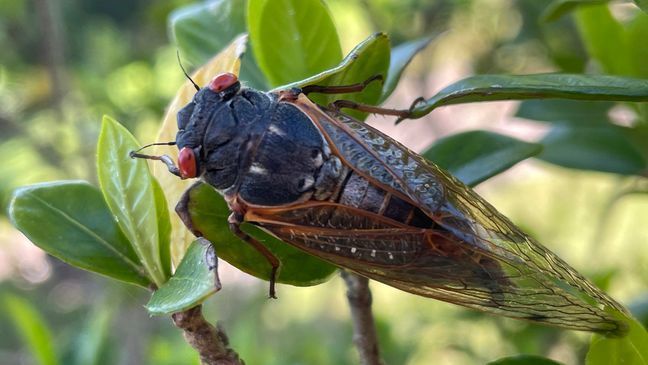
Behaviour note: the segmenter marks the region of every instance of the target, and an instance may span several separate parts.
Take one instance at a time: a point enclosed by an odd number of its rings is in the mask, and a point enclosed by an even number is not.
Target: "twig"
[[[353,341],[358,351],[361,365],[384,365],[380,357],[376,331],[371,309],[372,299],[368,284],[368,279],[346,271],[342,271],[342,276],[347,286],[347,296],[350,307],[354,330]]]
[[[182,312],[172,314],[173,323],[184,331],[184,338],[193,348],[199,352],[202,365],[244,365],[244,363],[235,351],[229,347],[228,338],[224,331],[219,327],[212,326],[202,315],[201,306],[197,306]]]

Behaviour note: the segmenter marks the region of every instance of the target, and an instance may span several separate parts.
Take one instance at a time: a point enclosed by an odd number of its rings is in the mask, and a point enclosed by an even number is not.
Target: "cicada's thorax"
[[[321,198],[327,197],[341,175],[341,162],[331,154],[327,144],[321,134],[305,114],[292,104],[279,101],[277,95],[244,88],[226,100],[213,99],[215,94],[207,90],[198,92],[193,102],[178,114],[180,131],[177,138],[179,148],[188,147],[194,149],[199,157],[198,166],[202,179],[218,190],[229,200],[235,199],[248,205],[261,206],[281,206],[308,200],[314,196]],[[181,118],[188,125],[183,128]]]
[[[306,112],[293,103],[279,100],[279,95],[244,88],[225,100],[220,99],[208,90],[198,92],[193,102],[178,114],[180,131],[177,138],[179,147],[189,147],[194,149],[199,157],[198,166],[202,179],[222,193],[228,201],[255,207],[277,207],[294,206],[308,202],[327,202],[351,207],[371,214],[353,219],[338,217],[334,211],[314,208],[292,210],[295,223],[344,229],[365,228],[378,224],[370,217],[376,214],[394,221],[417,227],[430,227],[433,223],[422,211],[406,200],[388,191],[380,184],[334,154],[340,146],[332,146]],[[357,142],[345,140],[332,142],[348,144]]]

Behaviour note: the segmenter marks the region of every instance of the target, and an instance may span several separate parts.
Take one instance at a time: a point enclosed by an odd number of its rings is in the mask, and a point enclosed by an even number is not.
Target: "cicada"
[[[235,74],[219,74],[205,88],[199,88],[192,101],[177,113],[178,131],[175,143],[179,151],[177,166],[168,156],[150,156],[136,153],[132,156],[164,160],[171,172],[184,179],[199,178],[222,194],[230,209],[229,226],[232,232],[263,254],[272,266],[269,294],[274,297],[274,281],[280,262],[264,245],[239,229],[243,222],[253,224],[297,248],[347,270],[408,292],[495,314],[565,328],[620,336],[628,326],[611,314],[609,309],[624,312],[623,307],[596,287],[559,257],[527,235],[470,188],[445,171],[383,133],[340,112],[340,108],[352,108],[367,112],[408,117],[410,111],[386,109],[341,100],[328,106],[317,105],[307,97],[309,93],[343,93],[361,91],[372,79],[360,84],[341,86],[311,86],[271,92],[263,92],[242,86]],[[190,230],[192,225],[185,198],[180,201],[176,210]]]

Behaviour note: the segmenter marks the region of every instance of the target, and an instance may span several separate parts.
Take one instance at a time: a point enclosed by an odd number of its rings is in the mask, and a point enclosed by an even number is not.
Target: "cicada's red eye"
[[[214,77],[208,85],[209,89],[217,93],[222,91],[233,85],[238,82],[237,76],[231,73],[223,73]]]
[[[183,147],[180,151],[178,159],[178,163],[181,176],[183,179],[188,178],[192,178],[196,177],[197,169],[197,165],[194,152],[193,150],[187,147]]]

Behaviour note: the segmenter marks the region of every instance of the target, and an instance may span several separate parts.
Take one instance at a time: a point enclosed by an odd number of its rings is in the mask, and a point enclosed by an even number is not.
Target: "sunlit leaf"
[[[518,355],[516,356],[506,357],[487,363],[487,365],[562,365],[562,363],[540,356],[533,355]]]
[[[21,231],[36,245],[52,255],[71,265],[127,282],[146,287],[151,283],[137,255],[115,221],[99,190],[86,182],[78,181],[60,181],[27,186],[16,190],[9,209],[9,215],[14,225]]]
[[[535,74],[533,75],[479,75],[470,77],[457,82],[445,88],[431,98],[420,104],[413,110],[413,118],[419,118],[429,113],[435,108],[446,105],[485,101],[537,99],[556,98],[580,100],[637,101],[648,101],[648,80],[623,77],[599,75],[564,74]]]
[[[342,58],[342,51],[332,18],[324,2],[320,0],[277,0],[273,1],[257,0],[250,0],[248,16],[249,32],[253,49],[259,65],[270,82],[271,86],[284,85],[313,75],[335,66]]]
[[[633,67],[634,75],[648,80],[648,62],[645,61],[648,59],[648,47],[637,46],[645,43],[648,32],[648,11],[644,8],[645,13],[639,13],[626,26],[626,31],[627,43],[629,46],[629,54]],[[642,0],[644,4],[648,5],[648,0]]]
[[[53,336],[49,327],[45,320],[30,302],[22,298],[8,294],[4,294],[4,307],[6,312],[16,328],[29,352],[34,358],[38,365],[55,365],[59,364],[55,350]]]
[[[629,44],[622,24],[613,17],[606,3],[601,5],[580,7],[575,13],[575,18],[581,38],[589,54],[600,63],[605,73],[627,76],[637,76],[634,70],[630,53],[630,49],[637,46]]]
[[[471,187],[485,180],[506,170],[521,161],[537,154],[542,150],[542,146],[538,144],[525,142],[508,136],[486,131],[469,131],[444,138],[437,141],[423,153],[424,157],[450,172],[460,180]]]
[[[210,269],[206,262],[207,252],[209,249],[209,243],[199,239],[195,241],[191,244],[173,276],[164,285],[154,292],[146,307],[150,313],[157,315],[164,314],[170,314],[191,308],[201,303],[208,297],[216,292],[220,289],[220,283],[215,281],[216,273]]]
[[[569,125],[556,125],[540,142],[544,147],[543,151],[537,158],[565,167],[623,174],[638,174],[646,168],[646,162],[644,158],[634,146],[624,132],[623,128],[611,125],[606,125],[590,127],[577,127]]]
[[[390,64],[390,42],[388,36],[383,33],[376,33],[357,45],[344,59],[339,65],[306,79],[278,87],[277,89],[289,89],[293,87],[302,87],[308,85],[335,86],[355,84],[363,82],[376,75],[381,75],[385,80]],[[378,104],[382,94],[382,81],[373,81],[361,92],[342,94],[334,94],[330,95],[313,93],[308,97],[320,105],[327,105],[336,100],[348,100],[371,105]],[[366,118],[366,113],[344,110],[361,121]]]
[[[163,251],[160,246],[158,222],[158,213],[156,205],[152,177],[144,160],[130,158],[129,153],[139,148],[140,144],[135,139],[124,127],[109,117],[104,117],[97,147],[97,169],[100,185],[106,201],[117,222],[133,247],[149,276],[158,286],[165,282],[167,278],[166,273],[170,272],[169,263],[162,262]]]
[[[175,42],[182,56],[197,67],[206,63],[215,55],[229,45],[231,41],[240,35],[247,32],[245,15],[246,1],[242,0],[218,0],[203,2],[186,6],[173,11],[169,17],[170,27]],[[253,56],[248,52],[242,61],[240,78],[249,86],[260,89],[267,89],[265,77],[259,69]]]
[[[586,365],[619,365],[623,364],[642,365],[648,365],[648,332],[635,319],[616,313],[617,317],[629,323],[630,329],[629,333],[625,336],[621,338],[612,338],[599,335],[593,335],[586,358]]]
[[[404,70],[414,57],[420,52],[426,48],[435,37],[431,36],[400,44],[392,49],[391,54],[389,68],[380,101],[381,102],[388,98],[392,93],[396,87]]]
[[[204,237],[213,243],[218,257],[247,273],[265,280],[269,279],[271,267],[266,258],[250,245],[240,239],[230,232],[227,220],[229,213],[225,200],[211,187],[203,184],[201,186],[190,191],[189,211],[195,228],[202,233]],[[262,242],[281,261],[281,267],[276,282],[302,286],[316,285],[328,280],[336,268],[283,242],[278,240],[254,226],[245,223],[241,229]]]
[[[171,256],[174,264],[179,264],[187,247],[196,238],[188,232],[173,210],[181,195],[194,182],[187,180],[182,180],[170,173],[162,163],[155,163],[153,167],[153,174],[159,182],[166,197],[172,218],[171,251]],[[216,75],[223,72],[239,73],[241,55],[245,52],[247,36],[240,36],[220,53],[191,75],[192,79],[200,85],[205,85]],[[161,141],[175,141],[177,130],[177,123],[176,114],[182,107],[191,101],[197,90],[187,81],[179,90],[171,103],[168,107],[157,140]],[[154,155],[167,154],[177,161],[178,151],[175,147],[157,147],[153,149]]]

